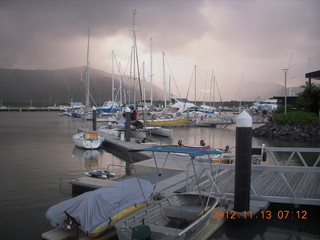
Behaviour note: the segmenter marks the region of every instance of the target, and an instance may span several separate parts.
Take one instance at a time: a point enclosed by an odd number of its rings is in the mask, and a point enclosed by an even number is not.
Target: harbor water
[[[1,172],[0,177],[1,183],[0,206],[0,239],[41,239],[41,234],[53,228],[44,216],[49,207],[72,197],[69,179],[82,177],[86,171],[108,168],[118,176],[125,174],[126,162],[122,154],[115,152],[111,149],[103,149],[91,151],[85,151],[74,147],[71,137],[76,133],[78,128],[91,127],[90,123],[86,123],[82,120],[69,117],[61,116],[56,112],[0,112],[0,150]],[[316,214],[306,221],[289,221],[274,219],[269,219],[262,221],[254,220],[244,223],[228,221],[209,239],[320,239],[320,216]],[[235,147],[235,126],[230,126],[226,128],[174,128],[174,137],[170,139],[153,137],[152,140],[162,144],[177,144],[178,140],[182,140],[183,144],[190,145],[199,144],[201,139],[215,148]],[[268,146],[289,147],[320,147],[316,144],[296,141],[294,142],[285,140],[273,141],[267,139],[253,138],[253,146],[264,144]],[[271,205],[272,209],[282,209],[292,206]],[[307,210],[318,213],[319,209]]]

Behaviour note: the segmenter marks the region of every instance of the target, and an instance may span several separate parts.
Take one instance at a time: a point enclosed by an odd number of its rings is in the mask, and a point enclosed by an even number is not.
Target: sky
[[[21,69],[61,69],[86,65],[88,30],[90,26],[90,67],[112,73],[112,50],[123,73],[129,74],[130,55],[133,43],[133,23],[134,21],[141,77],[143,76],[142,66],[144,61],[146,81],[150,81],[151,69],[150,53],[152,48],[152,77],[154,84],[162,88],[165,81],[167,90],[170,81],[171,90],[174,94],[191,100],[209,97],[212,79],[216,80],[215,96],[218,88],[223,101],[236,99],[251,100],[245,93],[251,91],[261,92],[266,84],[272,83],[284,85],[285,76],[283,69],[288,68],[287,79],[287,86],[299,86],[305,83],[305,72],[320,70],[320,0],[160,0],[11,0],[0,0],[0,68]],[[253,82],[261,84],[261,89],[250,89]],[[120,73],[116,67],[115,74]]]

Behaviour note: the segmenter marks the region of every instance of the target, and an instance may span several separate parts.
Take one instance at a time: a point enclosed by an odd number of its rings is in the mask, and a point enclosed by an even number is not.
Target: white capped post
[[[251,172],[251,167],[252,145],[252,118],[244,109],[239,115],[236,119],[236,149],[235,172],[235,179],[234,202],[234,211],[241,212],[250,210],[250,194]]]

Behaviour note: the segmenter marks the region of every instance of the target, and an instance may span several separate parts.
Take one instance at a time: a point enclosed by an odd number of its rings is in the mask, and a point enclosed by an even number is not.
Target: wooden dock
[[[268,165],[260,160],[255,162],[252,166],[251,179],[251,200],[279,203],[297,204],[320,205],[320,148],[269,148],[267,147],[263,149],[266,155],[273,161],[273,165]],[[182,156],[172,155],[169,162],[164,153],[157,153],[158,166],[162,166],[166,160],[166,166],[162,170],[162,174],[161,178],[157,178],[157,171],[151,153],[143,152],[141,156],[146,160],[140,161],[134,164],[134,170],[137,172],[138,176],[142,176],[154,184],[157,182],[157,190],[162,191],[165,195],[177,191],[181,191],[185,190],[186,181],[191,181],[193,174],[185,170],[190,166],[190,159]],[[235,164],[222,164],[216,163],[212,164],[196,162],[197,174],[201,181],[200,185],[203,190],[210,191],[213,183],[212,191],[217,196],[229,198],[233,199],[234,193],[234,188]],[[111,145],[113,149],[124,151],[130,149],[145,148],[150,146],[136,143],[133,139],[131,142],[125,142],[120,140],[115,137],[106,138],[106,144]],[[313,166],[308,166],[305,159],[303,158],[302,153],[312,153],[316,156]],[[73,181],[72,184],[79,185],[94,185],[93,180],[87,179],[86,181],[80,180]],[[300,162],[300,164],[293,160],[295,154]],[[283,160],[285,152],[288,158]],[[280,159],[276,157],[280,151]],[[102,180],[99,184],[104,184]],[[106,185],[111,183],[105,182]]]

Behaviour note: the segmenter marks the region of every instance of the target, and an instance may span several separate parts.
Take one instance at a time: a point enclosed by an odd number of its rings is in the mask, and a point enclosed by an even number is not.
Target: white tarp
[[[143,203],[147,200],[149,200],[153,193],[153,187],[151,183],[145,180],[133,178],[131,179],[126,179],[115,184],[92,191],[84,193],[74,198],[64,201],[49,208],[46,214],[46,216],[53,226],[61,228],[63,227],[62,223],[67,217],[65,211],[77,221],[80,225],[80,229],[86,233],[90,233],[96,227],[102,223],[110,221],[110,218],[122,210],[131,206]]]

